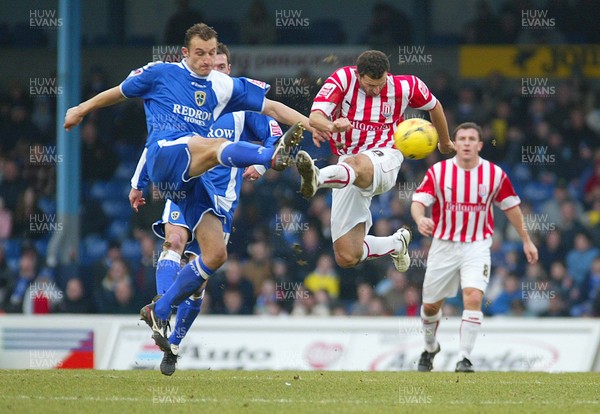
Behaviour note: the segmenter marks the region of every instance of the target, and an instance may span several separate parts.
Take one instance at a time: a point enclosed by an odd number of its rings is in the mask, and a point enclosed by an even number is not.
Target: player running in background
[[[223,241],[222,225],[215,202],[214,187],[202,173],[219,164],[235,167],[260,164],[280,170],[289,165],[291,149],[301,140],[302,122],[308,129],[308,119],[285,105],[265,98],[267,84],[244,78],[233,78],[212,70],[217,47],[217,33],[205,24],[196,24],[186,31],[184,46],[182,52],[185,58],[177,64],[155,62],[134,71],[119,85],[103,92],[67,111],[64,126],[67,130],[81,122],[84,116],[92,110],[118,103],[129,97],[143,97],[147,120],[148,134],[144,155],[150,180],[161,189],[180,192],[194,209],[201,211],[212,211],[216,214],[204,214],[195,231],[203,255],[182,268],[175,281],[161,299],[143,308],[144,319],[151,325],[155,342],[162,342],[162,348],[169,349],[162,331],[173,305],[177,305],[191,294],[225,262],[227,253]],[[205,139],[212,124],[221,114],[239,110],[261,111],[288,125],[292,125],[278,146],[270,149],[245,142],[233,143],[225,139]],[[190,208],[183,213],[192,217],[197,213]],[[192,183],[193,179],[202,180],[202,186]]]
[[[407,248],[412,236],[408,227],[403,227],[389,237],[378,237],[367,235],[372,224],[370,206],[373,196],[386,192],[394,186],[403,160],[401,152],[394,148],[394,128],[402,120],[405,109],[410,107],[428,111],[439,136],[439,150],[443,153],[451,152],[453,148],[449,137],[447,124],[441,103],[434,97],[423,82],[415,76],[407,75],[395,76],[389,73],[390,65],[387,56],[380,51],[370,50],[363,53],[358,57],[356,67],[343,67],[335,71],[325,82],[314,100],[310,117],[311,124],[319,130],[332,133],[330,142],[333,152],[340,156],[338,163],[319,170],[305,151],[300,151],[295,160],[302,179],[301,192],[306,199],[312,197],[319,188],[332,188],[331,230],[336,263],[342,267],[353,267],[366,260],[391,255],[397,269],[402,272],[406,271],[411,263]],[[327,140],[315,136],[314,141],[317,146]]]
[[[201,216],[194,217],[192,222],[186,223],[182,209],[172,200],[168,199],[162,217],[153,226],[154,233],[165,241],[162,253],[158,261],[156,273],[157,293],[163,295],[173,282],[174,277],[180,268],[181,257],[185,250],[191,262],[201,254],[197,240],[192,237],[194,228]],[[261,141],[266,148],[273,148],[282,135],[282,130],[275,120],[265,115],[254,112],[236,112],[222,115],[210,129],[209,138],[225,137],[232,142],[245,141]],[[222,217],[225,247],[231,233],[233,215],[239,201],[239,196],[243,177],[255,180],[266,172],[262,165],[248,167],[245,171],[235,167],[218,166],[205,173],[206,178],[214,185],[218,199],[219,211]],[[165,351],[160,367],[161,371],[164,375],[171,375],[175,372],[180,343],[189,330],[200,311],[203,295],[202,288],[178,305],[175,325],[168,339],[171,348]],[[142,191],[149,182],[143,168],[140,174],[135,174],[132,180],[132,189],[129,196],[132,207],[136,209],[145,204]],[[228,48],[223,43],[218,43],[214,69],[229,75],[231,70]],[[194,208],[183,201],[179,202],[189,208]],[[199,215],[204,212],[195,210]]]
[[[503,211],[522,239],[524,252],[529,264],[538,261],[538,252],[525,229],[519,198],[505,172],[499,167],[479,156],[483,144],[480,126],[471,122],[458,125],[453,134],[456,156],[450,159],[439,162],[429,168],[422,182],[413,195],[411,213],[421,235],[433,238],[429,252],[423,286],[423,301],[421,312],[425,341],[425,349],[420,358],[418,370],[427,372],[432,370],[434,357],[441,349],[436,337],[437,328],[442,315],[441,309],[445,298],[456,296],[460,283],[464,307],[460,329],[459,360],[456,366],[456,372],[473,372],[473,366],[469,359],[483,318],[481,310],[483,296],[489,281],[491,260],[490,249],[494,227],[492,203],[496,204]],[[431,217],[425,216],[425,209],[431,205]]]

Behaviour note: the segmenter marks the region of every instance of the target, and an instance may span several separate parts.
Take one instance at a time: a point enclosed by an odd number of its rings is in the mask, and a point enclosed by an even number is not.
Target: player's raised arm
[[[266,98],[264,103],[263,114],[270,116],[279,122],[288,125],[292,125],[300,121],[306,129],[313,134],[313,139],[317,139],[320,141],[325,141],[329,139],[329,135],[325,132],[323,132],[312,126],[308,118],[297,111],[280,102],[271,100]]]
[[[122,93],[119,85],[106,90],[74,107],[68,109],[67,113],[66,113],[63,127],[68,131],[73,127],[81,123],[84,117],[91,112],[97,109],[116,104],[127,99]]]
[[[448,154],[454,151],[454,145],[450,139],[447,122],[443,109],[441,102],[437,101],[436,106],[432,109],[429,112],[432,123],[436,129],[438,134],[439,141],[438,146],[439,151],[443,154]]]

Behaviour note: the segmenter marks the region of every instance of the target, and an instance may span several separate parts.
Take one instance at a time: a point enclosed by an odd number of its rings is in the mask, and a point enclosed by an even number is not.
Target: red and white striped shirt
[[[470,170],[463,169],[457,166],[455,157],[437,163],[429,168],[422,182],[413,195],[413,200],[427,206],[433,205],[431,218],[434,222],[433,237],[443,240],[462,242],[480,241],[492,236],[494,228],[492,201],[502,210],[507,210],[520,204],[520,199],[515,192],[513,186],[505,172],[498,166],[481,158],[478,166]]]
[[[343,133],[333,133],[330,143],[333,152],[338,155],[349,154],[355,154],[373,148],[394,147],[393,135],[396,125],[403,120],[403,115],[407,106],[427,111],[433,109],[437,103],[436,99],[431,93],[427,87],[418,77],[410,75],[395,75],[388,74],[386,84],[378,96],[367,96],[360,86],[355,66],[347,66],[336,70],[325,82],[314,100],[311,111],[320,111],[332,120],[347,118],[352,124],[353,128]]]

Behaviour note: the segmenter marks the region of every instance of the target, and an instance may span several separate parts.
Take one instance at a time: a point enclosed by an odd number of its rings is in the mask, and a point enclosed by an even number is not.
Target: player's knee
[[[185,233],[185,229],[181,229],[184,231],[171,231],[166,234],[165,240],[163,244],[163,250],[172,250],[182,254],[184,250],[185,245],[187,241],[187,234]]]
[[[203,255],[203,261],[206,266],[215,271],[221,267],[225,263],[227,259],[227,251],[224,245],[223,248],[215,248]]]
[[[345,251],[335,251],[335,258],[337,265],[343,268],[350,268],[356,266],[360,261],[360,257],[358,257],[349,252]]]
[[[428,316],[433,316],[437,314],[439,312],[440,306],[439,304],[430,304],[424,303],[423,306],[423,312]]]
[[[465,309],[472,310],[480,310],[482,305],[482,292],[476,289],[465,289],[463,292],[463,301]]]

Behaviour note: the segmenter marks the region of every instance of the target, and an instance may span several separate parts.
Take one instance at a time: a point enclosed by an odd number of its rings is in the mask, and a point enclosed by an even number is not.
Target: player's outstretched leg
[[[233,143],[228,141],[223,143],[217,151],[217,159],[219,164],[230,167],[236,167],[240,168],[259,164],[273,169],[277,171],[282,171],[292,163],[293,159],[292,154],[294,149],[302,141],[304,126],[299,122],[289,128],[286,132],[278,141],[277,145],[269,148],[254,144],[240,141]]]
[[[410,266],[411,261],[410,256],[408,252],[408,246],[412,239],[412,231],[409,226],[403,225],[392,237],[401,242],[401,247],[391,254],[394,264],[396,268],[399,272],[406,272]]]
[[[292,154],[294,148],[298,146],[302,139],[304,130],[304,127],[300,121],[289,128],[283,136],[278,141],[271,159],[271,169],[278,171],[282,171],[290,165],[293,161]]]
[[[305,151],[299,151],[296,157],[296,165],[301,178],[301,186],[300,191],[303,196],[308,199],[314,196],[314,195],[319,188],[334,188],[339,189],[354,184],[357,177],[354,168],[346,162],[340,162],[334,165],[327,166],[322,169],[317,168],[309,154]]]

